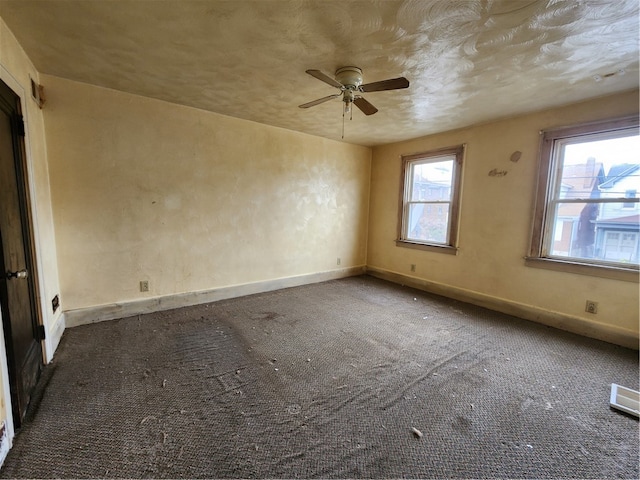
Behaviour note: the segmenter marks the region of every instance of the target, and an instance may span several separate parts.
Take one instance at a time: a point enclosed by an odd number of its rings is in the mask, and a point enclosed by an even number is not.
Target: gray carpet
[[[45,369],[33,407],[0,473],[2,477],[253,478],[435,478],[638,478],[639,436],[638,420],[608,408],[610,383],[618,383],[638,390],[638,352],[552,329],[498,313],[362,276],[75,328],[66,330],[54,362]]]

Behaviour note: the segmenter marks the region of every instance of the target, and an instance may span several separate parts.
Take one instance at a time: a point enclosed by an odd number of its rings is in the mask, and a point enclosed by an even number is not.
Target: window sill
[[[525,265],[531,267],[584,275],[629,282],[638,283],[640,277],[638,269],[634,268],[628,268],[591,264],[577,262],[557,259],[534,257],[525,257]]]
[[[448,254],[457,255],[458,248],[448,245],[426,244],[402,240],[396,240],[396,246],[401,247],[421,250],[430,251]]]

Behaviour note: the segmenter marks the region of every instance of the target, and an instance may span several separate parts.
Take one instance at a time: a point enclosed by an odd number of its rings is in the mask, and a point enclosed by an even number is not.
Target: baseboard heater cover
[[[611,407],[640,418],[640,392],[615,384],[611,385],[610,405]]]

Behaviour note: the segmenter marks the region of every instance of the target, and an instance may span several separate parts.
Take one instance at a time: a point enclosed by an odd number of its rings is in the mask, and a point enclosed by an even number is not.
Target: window
[[[637,116],[621,119],[542,132],[539,179],[530,256],[526,259],[529,265],[638,282],[640,217],[636,208],[640,199],[636,194],[640,189],[640,139]]]
[[[632,199],[636,198],[637,194],[637,190],[635,189],[630,189],[625,192],[625,198],[629,198]],[[631,201],[629,202],[625,202],[623,206],[625,208],[632,208],[630,209],[636,208],[637,204],[636,202]]]
[[[458,146],[421,154],[402,156],[403,172],[402,201],[399,222],[397,245],[417,248],[456,253],[461,170],[464,146]]]

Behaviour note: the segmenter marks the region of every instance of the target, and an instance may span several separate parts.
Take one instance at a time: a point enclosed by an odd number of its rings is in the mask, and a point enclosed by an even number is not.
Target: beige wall
[[[375,148],[373,152],[368,251],[368,267],[387,277],[404,278],[431,290],[522,315],[535,320],[590,334],[611,333],[614,340],[620,335],[638,339],[639,284],[525,267],[523,257],[528,253],[534,197],[537,175],[538,132],[542,129],[638,113],[638,92],[633,92],[487,124]],[[457,256],[404,248],[395,246],[401,170],[400,155],[427,151],[467,143],[466,157],[463,172],[462,202],[459,235],[459,252]],[[584,310],[586,298],[600,303],[597,315],[586,314]],[[508,175],[501,177],[487,175],[493,169],[506,170]],[[509,161],[514,151],[522,151],[522,158],[516,163]],[[417,264],[416,273],[410,272],[410,264]]]
[[[51,307],[51,300],[59,291],[55,237],[50,197],[49,180],[43,118],[42,112],[30,97],[30,78],[38,81],[38,73],[20,46],[11,32],[0,17],[0,79],[10,86],[21,98],[26,130],[25,143],[27,158],[27,180],[29,185],[33,223],[32,227],[37,251],[36,265],[38,272],[38,287],[39,293],[38,304],[43,322],[47,331],[47,339],[45,343],[45,360],[50,361],[65,326],[60,309],[54,314]],[[0,408],[0,420],[6,419],[7,413],[4,398],[8,385],[3,384],[0,394],[2,401]],[[0,354],[0,368],[6,377],[6,357]]]
[[[87,307],[231,286],[365,265],[371,150],[190,108],[44,75],[48,98],[45,119],[64,311]],[[140,280],[150,281],[150,293],[139,293]]]

